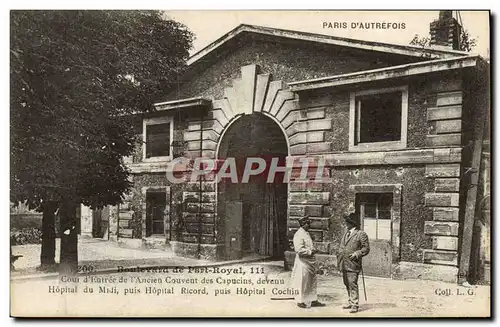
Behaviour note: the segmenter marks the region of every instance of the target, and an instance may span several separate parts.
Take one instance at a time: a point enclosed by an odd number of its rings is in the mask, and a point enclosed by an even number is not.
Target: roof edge
[[[421,57],[426,55],[436,59],[469,55],[464,51],[427,48],[409,45],[402,45],[338,37],[329,35],[306,32],[289,30],[262,26],[245,24],[241,24],[233,29],[194,54],[187,61],[188,65],[191,65],[233,38],[244,32],[249,32],[259,34],[320,43],[325,44],[335,45],[380,52],[393,53],[414,57]]]
[[[345,74],[307,80],[298,81],[287,83],[291,90],[295,92],[351,84],[375,81],[393,78],[409,76],[454,69],[458,69],[475,66],[480,58],[479,56],[464,56],[466,57],[439,59],[388,67]]]
[[[196,97],[192,98],[188,98],[156,103],[154,105],[155,108],[160,111],[169,110],[180,109],[190,107],[203,106],[207,106],[211,104],[211,100],[201,97]]]

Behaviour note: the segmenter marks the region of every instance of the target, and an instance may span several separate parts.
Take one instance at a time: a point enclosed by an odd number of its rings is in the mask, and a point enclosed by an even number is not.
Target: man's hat
[[[298,219],[299,225],[301,226],[310,221],[310,216],[308,215],[306,215]]]
[[[357,225],[358,221],[358,218],[356,213],[351,213],[348,215],[344,216],[344,220],[346,223],[350,223],[356,225]]]

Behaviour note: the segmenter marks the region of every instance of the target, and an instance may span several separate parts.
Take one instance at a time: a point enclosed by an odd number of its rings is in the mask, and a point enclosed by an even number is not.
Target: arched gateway
[[[234,160],[237,173],[237,180],[229,178],[222,179],[217,185],[217,213],[220,221],[219,230],[220,236],[224,241],[221,256],[227,259],[238,259],[242,257],[256,254],[282,259],[287,243],[287,185],[283,180],[283,173],[276,173],[272,180],[268,180],[269,168],[273,159],[281,166],[285,164],[288,151],[286,139],[278,125],[269,117],[260,113],[249,114],[238,118],[227,128],[220,141],[217,156],[220,162]],[[257,170],[258,163],[252,163],[249,158],[263,159],[266,164],[266,168],[262,173],[250,176],[246,182],[243,174],[251,169]]]
[[[233,80],[233,86],[225,89],[224,99],[213,101],[213,116],[220,124],[221,129],[215,132],[217,143],[214,156],[221,161],[234,159],[239,173],[237,184],[229,178],[222,179],[215,187],[217,200],[216,204],[218,221],[217,228],[219,246],[217,250],[219,259],[235,259],[254,254],[282,258],[287,246],[287,201],[288,193],[287,184],[283,182],[283,175],[278,174],[272,182],[267,181],[267,172],[273,157],[283,166],[289,153],[289,140],[283,122],[288,126],[294,121],[288,117],[290,112],[298,109],[298,99],[295,94],[287,90],[282,81],[272,81],[270,74],[258,74],[256,65],[250,65],[241,68],[241,79]],[[266,170],[258,176],[252,176],[245,184],[241,179],[248,157],[256,157],[266,160]]]
[[[281,176],[277,175],[273,183],[267,183],[262,176],[252,177],[248,183],[228,183],[229,179],[224,179],[219,183],[207,176],[202,182],[188,183],[183,196],[184,209],[183,220],[188,228],[195,226],[194,233],[189,232],[182,235],[181,241],[171,241],[174,252],[183,255],[198,253],[198,257],[221,260],[233,259],[254,254],[282,258],[288,244],[287,233],[288,200],[289,194],[288,185],[279,181]],[[296,123],[302,120],[298,97],[280,80],[272,80],[271,74],[259,74],[257,65],[249,65],[241,68],[241,77],[233,80],[231,86],[224,89],[224,95],[220,98],[212,100],[207,113],[201,121],[197,118],[189,122],[183,138],[194,157],[201,156],[210,159],[224,159],[234,156],[242,166],[238,170],[242,172],[244,167],[244,159],[248,157],[259,157],[270,162],[274,156],[279,159],[279,166],[284,166],[286,157],[290,154],[291,146],[303,143],[307,127],[304,123]]]

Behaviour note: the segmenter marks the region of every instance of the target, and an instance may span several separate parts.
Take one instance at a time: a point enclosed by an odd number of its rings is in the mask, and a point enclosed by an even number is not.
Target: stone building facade
[[[306,213],[312,217],[311,235],[320,253],[317,260],[328,269],[336,269],[336,253],[344,228],[342,216],[356,210],[361,216],[360,226],[370,235],[372,251],[365,259],[365,273],[392,278],[419,278],[458,281],[464,233],[467,229],[466,209],[475,140],[484,137],[481,132],[489,106],[488,66],[478,57],[450,49],[427,49],[354,40],[246,25],[242,25],[191,57],[187,73],[180,77],[177,89],[166,91],[165,102],[156,104],[156,112],[137,118],[137,152],[125,162],[132,172],[134,188],[121,205],[104,214],[82,210],[82,233],[105,236],[95,225],[104,221],[107,238],[137,246],[169,249],[178,255],[215,260],[235,259],[253,255],[283,259],[286,266],[292,262],[294,254],[289,243],[298,226],[297,219]],[[256,179],[247,184],[216,183],[213,175],[182,183],[173,183],[167,179],[171,160],[181,157],[214,159],[256,157],[277,157],[282,161],[306,158],[312,163],[325,162],[323,173],[332,180],[328,183],[265,183]],[[173,174],[187,177],[191,168],[177,165]],[[292,176],[299,174],[300,166],[294,166]]]

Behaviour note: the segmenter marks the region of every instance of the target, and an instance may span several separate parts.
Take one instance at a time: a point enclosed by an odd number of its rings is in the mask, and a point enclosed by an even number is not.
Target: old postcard
[[[490,11],[154,11],[10,11],[10,131],[11,135],[10,284],[11,317],[491,317],[490,264]]]

